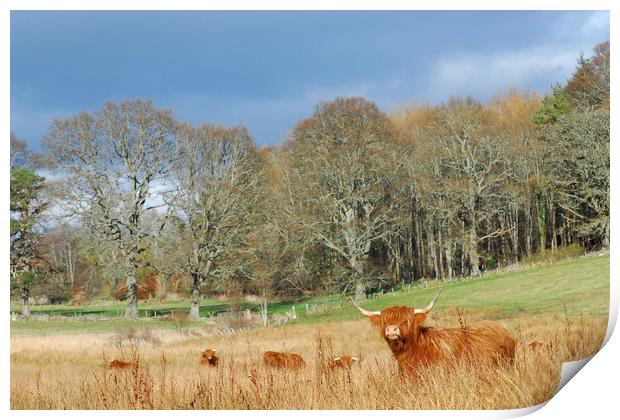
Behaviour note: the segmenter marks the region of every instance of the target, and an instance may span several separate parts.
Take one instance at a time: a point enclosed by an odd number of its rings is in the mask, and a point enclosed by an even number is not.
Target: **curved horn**
[[[364,315],[368,317],[375,315],[381,315],[381,311],[369,311],[362,308],[351,298],[351,300],[355,307]]]
[[[422,309],[416,309],[414,310],[414,314],[426,314],[430,312],[434,306],[438,298],[442,291],[442,289],[441,288],[433,300],[428,304],[426,308]]]

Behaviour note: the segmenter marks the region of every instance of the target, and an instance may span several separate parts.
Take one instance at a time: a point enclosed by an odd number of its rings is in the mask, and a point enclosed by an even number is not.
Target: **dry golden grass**
[[[545,401],[551,397],[559,381],[561,362],[579,359],[593,354],[600,348],[607,326],[607,318],[569,320],[557,316],[546,318],[520,318],[502,322],[514,333],[518,342],[517,357],[514,366],[496,367],[461,363],[454,366],[435,366],[426,370],[415,380],[401,378],[387,346],[366,320],[312,325],[293,325],[249,332],[227,337],[189,338],[178,332],[152,332],[152,339],[137,347],[118,343],[113,334],[66,335],[53,337],[15,336],[11,338],[11,409],[504,409],[531,406]],[[261,363],[262,353],[267,350],[294,352],[302,355],[308,364],[305,368],[295,372],[266,369]],[[330,355],[350,354],[364,359],[350,371],[331,371],[323,364]],[[199,365],[200,351],[207,347],[219,350],[221,357],[218,368]],[[455,311],[442,311],[431,318],[430,325],[439,327],[458,326]],[[140,368],[119,371],[106,369],[104,364],[112,359],[139,360]],[[527,344],[539,340],[543,345],[533,349]]]

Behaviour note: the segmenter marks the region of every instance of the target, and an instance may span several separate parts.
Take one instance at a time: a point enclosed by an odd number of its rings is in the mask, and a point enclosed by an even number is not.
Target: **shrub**
[[[523,257],[523,264],[536,264],[541,263],[554,262],[577,257],[584,255],[585,251],[583,247],[577,244],[573,244],[566,246],[557,248],[556,251],[546,250],[534,255]]]
[[[49,279],[46,281],[38,283],[32,288],[31,293],[32,297],[43,297],[47,298],[48,303],[54,304],[65,303],[70,300],[70,286],[58,280]]]
[[[71,306],[83,306],[88,301],[88,297],[86,293],[83,291],[77,291],[72,293],[72,297],[68,304]]]
[[[141,300],[153,298],[156,295],[158,286],[158,274],[149,269],[140,269],[137,274],[138,285],[137,294],[137,298]],[[119,285],[113,292],[114,297],[119,300],[125,300],[127,297],[127,292],[128,290],[127,285]]]
[[[175,328],[178,332],[182,332],[190,323],[188,316],[190,315],[186,312],[175,312],[170,315],[167,319],[172,322]]]

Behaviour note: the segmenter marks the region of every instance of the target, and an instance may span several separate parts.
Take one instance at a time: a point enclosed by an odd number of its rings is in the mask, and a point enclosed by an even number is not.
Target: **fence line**
[[[207,311],[207,317],[202,317],[201,320],[210,321],[214,320],[219,323],[234,323],[239,320],[245,320],[247,325],[237,327],[228,325],[222,329],[218,330],[218,334],[232,334],[258,328],[266,328],[280,326],[298,318],[297,306],[293,304],[287,312],[268,314],[266,319],[260,308],[254,313],[249,309],[238,311],[223,311],[219,312]],[[116,316],[92,313],[82,313],[73,311],[73,315],[31,314],[30,319],[45,321],[56,320],[66,320],[103,321],[122,317],[124,311],[116,310]],[[410,291],[417,288],[425,288],[447,283],[451,283],[463,280],[454,278],[447,280],[436,279],[430,280],[424,279],[412,284],[403,284],[397,291],[393,288],[387,291],[381,290],[367,295],[366,299],[375,299],[387,295],[392,295],[401,291]],[[315,303],[302,303],[302,313],[306,316],[315,315],[329,312],[343,307],[350,304],[348,299],[342,298]],[[170,310],[169,314],[159,312],[155,310],[144,310],[142,320],[160,320],[175,317],[175,310]],[[11,320],[15,321],[23,318],[18,312],[11,312]],[[177,317],[180,313],[184,314],[188,312],[176,310]]]

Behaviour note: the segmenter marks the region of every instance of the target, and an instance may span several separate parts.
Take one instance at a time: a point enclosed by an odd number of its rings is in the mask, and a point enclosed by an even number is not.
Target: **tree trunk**
[[[453,272],[452,241],[450,237],[446,242],[446,246],[445,255],[446,257],[447,275],[450,280],[453,276]]]
[[[512,212],[513,219],[510,228],[511,228],[510,233],[512,241],[512,261],[518,261],[520,256],[519,237],[519,211],[516,205],[514,205]]]
[[[26,317],[30,317],[31,313],[29,307],[29,298],[30,292],[29,288],[25,287],[21,287],[21,298],[22,308],[21,312],[22,316]]]
[[[545,216],[545,203],[542,199],[542,197],[538,197],[538,204],[537,211],[538,221],[538,225],[540,237],[540,241],[539,248],[538,252],[542,252],[546,249],[547,239],[547,228]]]
[[[349,257],[348,262],[351,274],[355,280],[355,299],[362,299],[366,297],[366,285],[363,279],[363,272],[364,262],[359,259],[355,254]]]
[[[441,232],[441,226],[440,226],[437,233],[438,237],[437,239],[438,241],[438,248],[437,252],[438,254],[438,258],[439,278],[443,279],[444,277],[444,260],[443,262],[444,249],[443,240]]]
[[[402,269],[401,265],[402,259],[400,243],[399,244],[398,239],[390,238],[390,245],[394,251],[393,253],[394,263],[394,269],[395,279],[399,282],[403,281]],[[394,246],[393,242],[396,242],[396,245]]]
[[[469,228],[469,242],[468,247],[469,259],[471,267],[471,276],[480,276],[479,259],[480,261],[479,254],[477,249],[478,243],[478,239],[476,230],[475,223],[472,222]]]
[[[417,277],[415,273],[414,259],[413,242],[413,232],[409,229],[406,246],[407,245],[407,258],[406,262],[408,270],[408,282],[413,282]],[[416,260],[416,266],[418,265]]]
[[[551,232],[552,237],[551,244],[551,249],[553,253],[557,248],[557,241],[556,224],[556,220],[557,210],[555,206],[551,205]]]
[[[267,327],[268,325],[268,301],[265,295],[263,297],[263,301],[260,308],[262,323],[263,323],[263,327]]]
[[[67,275],[71,288],[74,288],[75,273],[74,260],[72,254],[71,248],[71,244],[69,243],[68,242],[67,253]]]
[[[527,201],[529,202],[525,211],[526,231],[525,245],[526,251],[525,251],[527,256],[530,256],[532,253],[533,243],[532,245],[533,227],[531,202],[531,199]]]
[[[125,318],[132,319],[138,318],[137,295],[137,280],[134,272],[129,275],[127,280],[128,284],[128,289],[127,293],[128,301],[128,305],[125,312]]]
[[[428,240],[429,240],[428,244],[429,250],[429,266],[433,269],[433,278],[440,278],[441,276],[439,272],[438,260],[437,255],[437,247],[433,230],[428,224],[426,227]]]
[[[464,278],[466,271],[466,263],[469,257],[465,255],[465,247],[462,243],[461,245],[460,262],[460,271],[459,275]]]
[[[362,280],[362,279],[358,278],[356,281],[355,290],[355,298],[356,300],[365,299],[366,297],[366,286]]]
[[[200,292],[199,288],[200,284],[200,279],[198,275],[194,275],[192,287],[191,304],[190,312],[189,317],[191,319],[197,319],[201,316],[199,314]]]
[[[420,215],[419,214],[414,218],[415,226],[415,232],[416,250],[416,254],[417,270],[415,274],[416,278],[426,277],[426,273],[424,259],[424,253],[423,246],[424,242],[421,237],[422,233],[420,227],[419,219]]]

